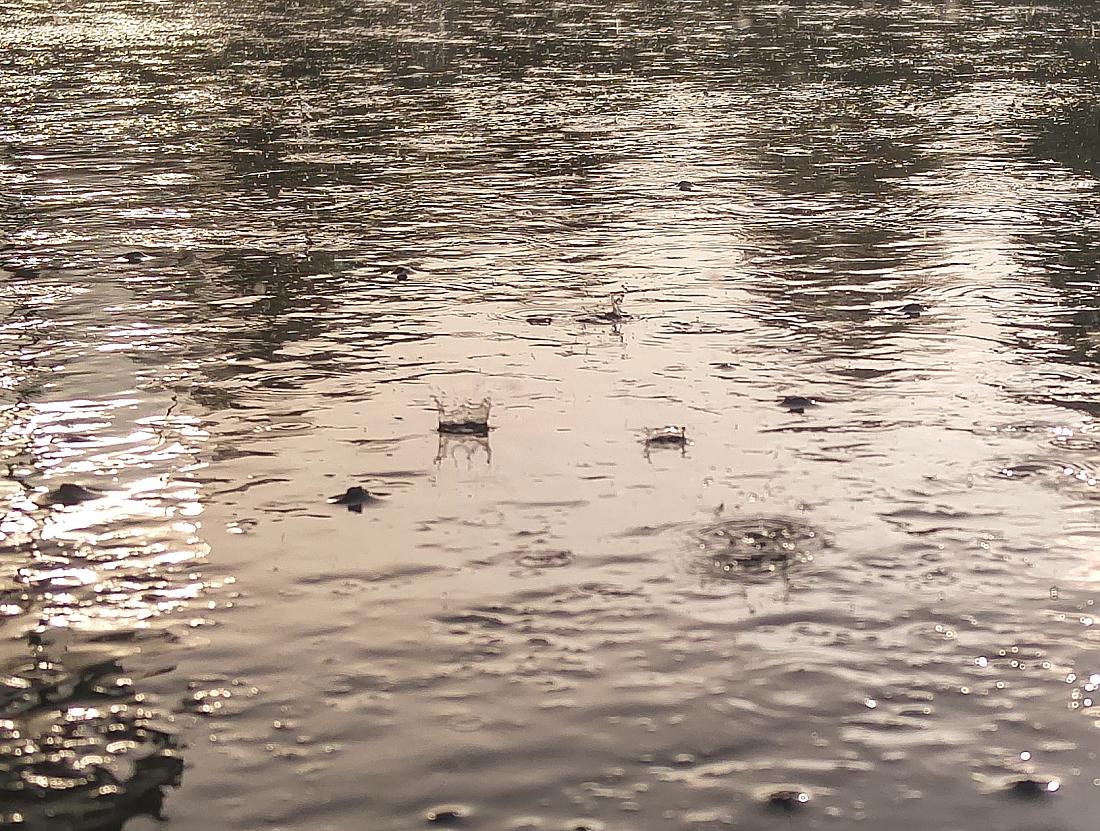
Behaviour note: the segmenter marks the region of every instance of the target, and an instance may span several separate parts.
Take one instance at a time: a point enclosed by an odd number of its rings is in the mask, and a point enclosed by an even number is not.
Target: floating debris
[[[553,319],[551,316],[545,315],[534,315],[526,317],[526,322],[531,325],[546,326],[551,324]]]
[[[682,180],[677,183],[677,188],[682,191],[686,192],[694,190],[694,184],[687,180]]]
[[[819,403],[814,399],[797,395],[791,395],[783,397],[780,401],[780,405],[792,413],[803,414],[807,408],[816,407]]]
[[[445,406],[440,400],[436,399],[438,414],[438,432],[453,435],[478,436],[487,436],[490,430],[488,422],[491,408],[491,402],[489,398],[485,398],[479,403],[466,402],[453,406]]]
[[[810,800],[810,793],[800,789],[781,789],[768,794],[766,798],[767,805],[774,809],[785,812],[794,812],[800,810],[806,806]]]
[[[1039,799],[1051,796],[1060,790],[1060,783],[1056,780],[1025,778],[1011,782],[1008,787],[1009,792],[1014,796],[1025,799]]]
[[[362,506],[368,504],[373,503],[377,501],[377,497],[373,495],[366,489],[360,486],[350,486],[344,494],[329,497],[328,501],[332,504],[335,504],[347,506],[348,510],[354,512],[361,512]]]
[[[72,483],[64,483],[43,495],[41,501],[45,504],[51,504],[69,507],[100,498],[103,496],[102,492],[86,488],[80,485]]]
[[[828,545],[820,531],[806,524],[781,517],[753,517],[720,521],[703,527],[695,533],[695,556],[692,568],[695,572],[724,579],[732,579],[747,575],[764,575],[786,570],[812,561],[818,552]]]
[[[927,307],[919,303],[914,302],[906,304],[900,308],[900,312],[904,315],[911,318],[919,317],[923,312],[927,311]]]
[[[686,448],[689,442],[686,436],[686,428],[682,426],[668,425],[658,428],[645,428],[645,434],[644,443],[647,448],[654,447],[669,447]]]

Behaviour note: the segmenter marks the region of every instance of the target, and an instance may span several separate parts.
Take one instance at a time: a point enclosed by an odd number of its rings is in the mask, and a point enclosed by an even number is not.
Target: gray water
[[[38,831],[329,829],[1030,829],[1092,831],[1100,809],[1100,626],[1094,620],[1100,575],[1100,299],[1100,9],[1092,2],[803,2],[451,3],[6,0],[0,4],[0,465],[6,510],[0,525],[0,826]],[[488,435],[440,434],[436,407],[491,400]],[[353,511],[326,499],[358,484],[379,497]],[[82,502],[47,495],[64,482],[95,490]]]

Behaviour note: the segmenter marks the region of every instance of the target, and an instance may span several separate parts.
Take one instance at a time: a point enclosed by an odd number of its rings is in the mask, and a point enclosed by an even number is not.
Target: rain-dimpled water
[[[1093,831],[1100,804],[1100,5],[1082,0],[638,1],[0,0],[0,793],[0,827],[33,831],[259,831],[851,829]]]

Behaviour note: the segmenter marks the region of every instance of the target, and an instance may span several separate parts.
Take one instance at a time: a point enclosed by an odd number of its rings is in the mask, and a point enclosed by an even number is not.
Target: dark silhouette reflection
[[[1037,125],[1038,133],[1033,143],[1033,150],[1039,158],[1051,158],[1069,167],[1095,176],[1100,175],[1100,103],[1093,101],[1079,101],[1055,111]],[[1100,81],[1100,71],[1096,71],[1097,80]]]
[[[97,427],[87,423],[79,434],[65,433],[67,412],[41,380],[53,362],[39,358],[55,343],[47,333],[57,324],[48,275],[27,275],[6,284],[8,297],[17,300],[2,324],[23,334],[0,355],[0,377],[15,399],[3,409],[1,444],[5,461],[4,486],[3,582],[0,586],[0,827],[70,831],[116,831],[137,815],[162,819],[165,790],[178,785],[184,767],[178,738],[157,724],[164,713],[136,687],[136,674],[125,667],[122,656],[139,635],[123,621],[144,615],[149,621],[161,614],[176,582],[193,580],[178,573],[195,564],[150,567],[138,564],[145,540],[141,526],[122,510],[108,521],[93,507],[105,492],[50,478],[66,455],[79,453],[82,444],[95,445]],[[102,548],[90,542],[99,532],[109,540]],[[82,627],[82,620],[93,620],[106,626]],[[77,528],[79,539],[74,539],[65,528]]]
[[[0,667],[6,679],[0,693],[0,822],[23,823],[16,827],[107,831],[121,828],[129,819],[143,814],[162,820],[162,805],[166,788],[178,786],[184,766],[175,737],[151,725],[152,712],[136,702],[122,666],[115,658],[79,666],[51,659],[48,646],[34,638],[27,658],[6,660]]]
[[[18,631],[38,619],[25,634],[0,640],[0,827],[71,829],[77,831],[120,829],[132,816],[147,815],[160,819],[165,789],[177,786],[184,768],[177,737],[153,725],[159,715],[155,706],[142,700],[120,658],[111,655],[110,641],[132,641],[134,634],[123,630],[91,638],[70,636],[67,629],[54,630],[47,618],[66,613],[51,582],[32,564],[16,573],[21,585],[0,594],[8,628]],[[32,543],[6,549],[5,558],[35,563],[41,550],[52,550],[45,571],[59,564],[58,550]],[[56,643],[57,631],[66,640]]]
[[[1092,202],[1085,206],[1070,197],[1045,207],[1041,227],[1017,230],[1021,264],[1043,276],[1058,293],[1060,303],[1055,315],[1036,316],[1024,305],[1017,309],[1011,323],[1017,336],[1016,345],[1024,351],[1041,354],[1044,359],[1095,367],[1100,365],[1100,309],[1097,305],[1097,293],[1100,289],[1100,239],[1087,228],[1093,220]],[[1024,122],[1022,129],[1032,134],[1031,148],[1036,164],[1047,165],[1052,161],[1084,176],[1100,177],[1100,104],[1092,100],[1080,100],[1054,110],[1041,120]],[[1064,379],[1048,385],[1048,401],[1079,411],[1100,415],[1088,382]],[[1092,73],[1100,83],[1100,69],[1093,60]]]

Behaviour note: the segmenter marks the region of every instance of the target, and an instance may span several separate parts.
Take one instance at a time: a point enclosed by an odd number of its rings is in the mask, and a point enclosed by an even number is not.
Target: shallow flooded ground
[[[584,3],[70,2],[7,1],[0,5],[0,375],[4,514],[0,558],[0,826],[48,831],[262,829],[715,829],[720,828],[1093,829],[1100,809],[1100,608],[1100,400],[1099,10],[1087,2]],[[474,429],[482,399],[492,402],[487,430]]]

